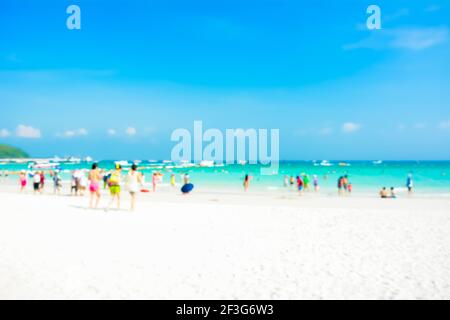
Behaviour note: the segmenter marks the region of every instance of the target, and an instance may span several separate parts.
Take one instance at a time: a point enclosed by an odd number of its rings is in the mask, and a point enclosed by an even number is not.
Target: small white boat
[[[121,161],[116,161],[115,164],[118,165],[123,166],[121,167],[130,166],[133,164],[130,164],[127,160],[123,160]]]
[[[332,164],[327,160],[323,160],[320,164],[320,166],[329,167],[334,165]]]
[[[35,163],[30,166],[30,168],[34,170],[39,169],[54,169],[60,166],[60,164],[58,163]]]
[[[375,165],[379,165],[383,163],[383,161],[381,160],[377,160],[379,161],[373,161],[374,166]]]
[[[69,157],[69,159],[68,157],[66,161],[69,163],[76,164],[77,164],[81,163],[81,159],[79,158],[73,157]]]
[[[351,164],[343,162],[341,162],[340,161],[339,166],[343,167],[347,167],[351,166]]]
[[[214,161],[204,160],[200,162],[200,167],[213,167],[214,165]]]
[[[84,160],[84,161],[90,163],[88,162],[93,162],[93,158],[92,158],[88,156],[89,157],[85,157]]]

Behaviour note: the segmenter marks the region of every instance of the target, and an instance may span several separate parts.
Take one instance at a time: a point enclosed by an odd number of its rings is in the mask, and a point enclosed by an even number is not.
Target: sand
[[[88,198],[45,195],[37,196],[20,194],[0,188],[0,299],[450,299],[450,200],[418,198],[388,200],[360,197],[297,196],[294,192],[284,195],[200,192],[191,196],[183,196],[169,191],[141,196],[136,212],[121,211],[87,210]],[[124,199],[124,207],[128,206],[128,199]]]

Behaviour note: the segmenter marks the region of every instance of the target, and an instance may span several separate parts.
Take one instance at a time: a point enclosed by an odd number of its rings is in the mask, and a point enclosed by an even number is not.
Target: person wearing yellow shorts
[[[112,196],[119,195],[121,193],[121,189],[120,185],[111,185],[110,188],[110,192]]]
[[[120,200],[121,188],[120,184],[121,180],[121,173],[122,169],[120,165],[116,165],[116,169],[112,172],[108,182],[111,196],[112,196],[111,201],[108,207],[108,209],[112,206],[115,201],[117,201],[117,209],[120,210]]]

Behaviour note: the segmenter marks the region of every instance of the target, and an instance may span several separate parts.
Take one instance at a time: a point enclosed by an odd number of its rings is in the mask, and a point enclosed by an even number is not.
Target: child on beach
[[[379,194],[382,199],[388,198],[388,193],[386,189],[386,187],[383,187]]]
[[[139,187],[143,185],[143,181],[142,174],[137,171],[138,168],[136,164],[133,164],[129,173],[128,173],[126,182],[128,191],[129,191],[131,198],[131,206],[130,210],[134,212],[135,208],[136,196],[139,191]]]
[[[396,193],[394,187],[391,187],[390,190],[390,198],[395,199],[397,198]]]
[[[98,165],[99,164],[95,163],[92,165],[92,169],[89,173],[89,179],[90,187],[89,185],[90,195],[90,209],[97,208],[101,197],[100,188],[100,182],[102,179],[101,173],[99,169],[98,170]],[[95,208],[94,205],[94,199],[95,201]]]
[[[27,178],[25,170],[22,170],[19,175],[19,179],[21,188],[20,191],[21,193],[25,191],[27,184]]]
[[[173,187],[175,187],[176,183],[176,179],[174,174],[171,174],[170,181],[170,185]]]
[[[290,180],[289,181],[291,186],[294,186],[295,182],[294,176],[290,176]]]

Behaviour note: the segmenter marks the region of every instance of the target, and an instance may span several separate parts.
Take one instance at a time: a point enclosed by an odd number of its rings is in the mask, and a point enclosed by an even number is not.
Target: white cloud
[[[359,131],[361,129],[361,125],[356,123],[351,122],[347,122],[342,125],[342,131],[345,133],[351,133]]]
[[[130,127],[126,129],[125,132],[128,136],[135,136],[137,134],[137,130],[135,128],[131,127]]]
[[[78,130],[78,134],[84,136],[88,135],[88,131],[86,129],[82,128]]]
[[[41,132],[39,129],[34,128],[30,126],[24,125],[19,125],[16,130],[16,136],[22,138],[37,139],[42,137]]]
[[[107,132],[108,135],[113,136],[117,134],[115,133],[117,133],[115,129],[108,129]]]
[[[1,129],[0,132],[0,138],[6,138],[10,136],[11,134],[8,130],[4,129]]]
[[[450,130],[450,120],[448,120],[440,122],[438,126],[440,128],[438,129],[445,130]]]
[[[376,32],[372,32],[370,36],[356,43],[344,45],[343,47],[345,50],[364,49],[384,50],[387,49],[400,49],[413,50],[415,51],[427,49],[443,43],[447,42],[449,34],[449,29],[446,27],[434,27],[430,28],[408,28],[386,29]]]
[[[88,135],[88,131],[86,129],[82,128],[74,130],[69,130],[65,132],[61,135],[57,135],[60,136],[61,136],[65,138],[70,138],[80,136],[86,136]]]

